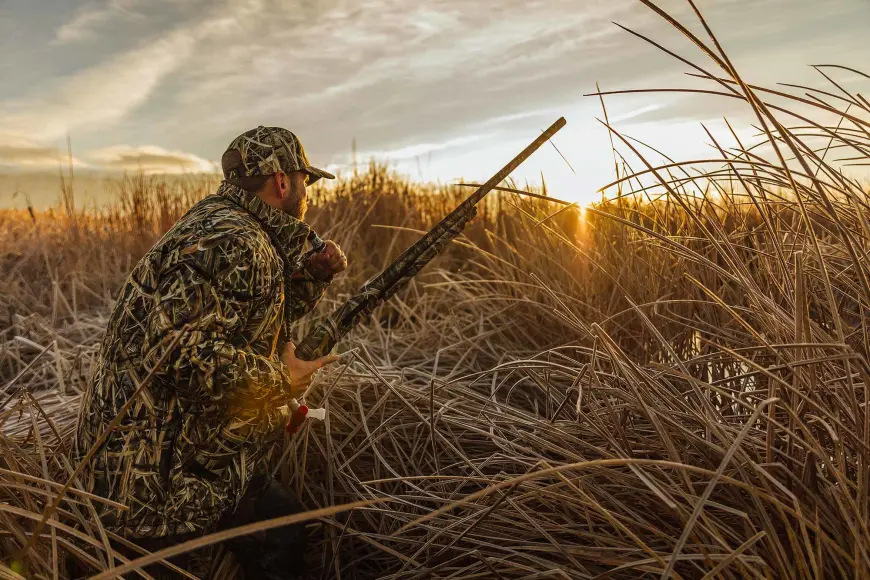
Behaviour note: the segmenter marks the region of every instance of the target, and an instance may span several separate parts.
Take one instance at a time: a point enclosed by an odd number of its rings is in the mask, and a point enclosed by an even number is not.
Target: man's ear
[[[288,176],[282,171],[278,171],[275,175],[276,184],[277,192],[280,198],[284,198],[289,193],[289,189]]]

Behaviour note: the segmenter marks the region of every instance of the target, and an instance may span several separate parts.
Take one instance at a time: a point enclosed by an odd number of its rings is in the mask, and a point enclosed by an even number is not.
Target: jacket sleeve
[[[307,268],[303,268],[291,277],[288,284],[289,294],[286,299],[289,300],[289,315],[291,319],[287,322],[292,322],[297,320],[310,312],[316,307],[323,297],[324,293],[331,283],[332,277],[325,281],[318,280],[308,272]]]
[[[255,257],[254,249],[242,239],[225,239],[199,240],[178,251],[160,270],[147,319],[142,356],[145,374],[149,372],[163,356],[167,357],[156,372],[153,380],[172,385],[180,402],[193,411],[207,412],[216,408],[233,419],[232,429],[241,438],[252,432],[264,434],[279,432],[284,423],[278,407],[286,403],[290,392],[290,380],[279,359],[256,354],[244,341],[241,329],[263,322],[271,310],[262,300],[270,282],[269,274]],[[166,353],[178,331],[186,326],[190,327],[170,353]]]

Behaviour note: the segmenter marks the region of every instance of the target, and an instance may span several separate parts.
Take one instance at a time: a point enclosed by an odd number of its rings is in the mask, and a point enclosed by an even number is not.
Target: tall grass
[[[700,38],[648,1],[643,2],[696,44],[711,70],[675,55],[713,85],[711,98],[742,99],[758,126],[759,142],[714,141],[714,156],[678,164],[611,128],[619,173],[606,202],[553,216],[559,206],[501,191],[445,254],[343,344],[343,364],[324,373],[306,396],[309,403],[328,407],[328,421],[309,424],[287,444],[275,471],[313,511],[314,563],[324,578],[530,578],[559,577],[802,578],[870,576],[868,362],[868,194],[863,185],[840,171],[844,163],[868,163],[870,102],[836,82],[837,67],[819,67],[832,89],[771,90],[744,84],[708,28]],[[63,454],[112,296],[133,262],[194,199],[209,192],[211,184],[160,196],[160,181],[137,177],[122,184],[120,205],[104,213],[77,213],[79,245],[70,245],[68,215],[3,213],[2,325],[3,438],[0,480],[0,550],[7,565],[21,552],[41,515],[74,470]],[[329,189],[315,188],[311,220],[316,230],[340,242],[354,264],[320,309],[321,316],[453,206],[464,189],[414,185],[375,165]],[[94,501],[74,485],[24,558],[32,574],[52,575],[63,552],[106,572],[126,562],[109,545],[119,542],[88,517]],[[236,572],[231,557],[216,559],[220,578]]]

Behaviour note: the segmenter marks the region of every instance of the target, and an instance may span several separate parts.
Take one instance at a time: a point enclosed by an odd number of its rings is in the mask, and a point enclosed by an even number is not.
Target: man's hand
[[[291,341],[285,344],[284,350],[280,358],[286,369],[289,375],[291,383],[291,397],[297,397],[302,395],[307,388],[311,381],[313,373],[317,370],[327,365],[338,361],[340,357],[337,355],[329,355],[310,361],[298,359],[295,354],[295,346]]]
[[[312,255],[307,266],[312,276],[319,280],[328,280],[330,277],[343,271],[347,268],[348,262],[347,258],[338,245],[333,240],[327,240],[325,250]]]

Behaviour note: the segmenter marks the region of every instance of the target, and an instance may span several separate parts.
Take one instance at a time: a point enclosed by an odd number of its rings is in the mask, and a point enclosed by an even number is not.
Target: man
[[[79,458],[86,454],[142,383],[146,382],[118,428],[113,431],[85,471],[88,488],[126,508],[97,507],[104,527],[153,550],[223,528],[293,513],[297,508],[289,493],[265,475],[275,442],[282,439],[287,417],[286,404],[305,390],[315,370],[338,359],[333,355],[309,362],[297,359],[288,337],[291,323],[314,308],[335,275],[347,267],[347,258],[333,241],[293,272],[311,229],[304,222],[307,184],[335,176],[311,166],[299,140],[287,129],[261,126],[234,139],[221,159],[225,178],[217,192],[196,204],[156,244],[136,266],[122,290],[112,314],[79,415],[77,442]],[[237,553],[248,579],[294,577],[300,562],[300,526],[267,532],[264,537],[243,539],[228,545]],[[195,574],[207,575],[200,562]]]

